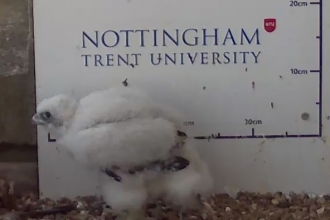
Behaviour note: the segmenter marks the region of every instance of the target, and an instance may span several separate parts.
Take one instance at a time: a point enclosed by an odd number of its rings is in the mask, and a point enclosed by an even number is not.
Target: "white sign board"
[[[59,93],[74,93],[78,98],[92,91],[124,84],[142,88],[164,103],[171,105],[185,113],[188,134],[195,137],[199,150],[208,161],[216,178],[218,192],[223,191],[226,186],[253,191],[305,191],[315,193],[324,193],[330,191],[330,147],[326,139],[329,126],[330,102],[326,99],[330,91],[329,61],[330,44],[323,39],[330,39],[330,15],[321,12],[330,10],[330,2],[319,0],[303,1],[275,0],[184,0],[180,1],[142,0],[34,0],[34,9],[37,101]],[[79,167],[51,141],[44,129],[38,129],[40,191],[45,196],[57,197],[62,195],[73,196],[98,193],[96,174]]]

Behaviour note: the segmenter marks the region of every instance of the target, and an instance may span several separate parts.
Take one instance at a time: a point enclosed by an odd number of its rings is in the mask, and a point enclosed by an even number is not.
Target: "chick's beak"
[[[39,125],[44,125],[45,123],[41,118],[39,114],[37,113],[35,113],[32,118],[32,124]]]

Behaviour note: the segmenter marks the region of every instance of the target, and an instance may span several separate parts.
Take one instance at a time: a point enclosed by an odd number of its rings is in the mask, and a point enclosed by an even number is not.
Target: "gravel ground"
[[[213,220],[217,219],[222,220],[268,220],[313,219],[330,220],[330,196],[316,197],[312,198],[306,194],[297,194],[283,195],[281,192],[261,194],[238,192],[236,199],[225,194],[215,195],[207,200],[203,200],[203,209],[199,210],[192,210],[185,212],[182,219],[197,220]],[[87,220],[97,219],[108,220],[115,219],[115,216],[111,213],[111,209],[104,206],[99,197],[79,197],[72,201],[66,198],[55,201],[48,199],[38,200],[37,195],[30,193],[18,198],[14,198],[11,187],[3,181],[0,181],[0,211],[1,219],[15,220],[22,219],[29,219],[76,220],[80,219]],[[158,200],[155,204],[149,204],[146,211],[151,219],[176,220],[180,219],[178,213]],[[32,216],[41,213],[32,213],[37,210],[51,210],[47,215]],[[60,211],[58,207],[62,208],[62,213],[54,213]]]

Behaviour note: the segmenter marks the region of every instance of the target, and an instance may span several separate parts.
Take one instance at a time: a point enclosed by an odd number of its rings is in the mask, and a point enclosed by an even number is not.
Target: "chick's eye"
[[[45,112],[45,114],[46,118],[47,118],[51,117],[51,113],[49,112]]]
[[[51,117],[51,113],[47,111],[47,112],[42,113],[42,116],[46,119],[50,118]]]

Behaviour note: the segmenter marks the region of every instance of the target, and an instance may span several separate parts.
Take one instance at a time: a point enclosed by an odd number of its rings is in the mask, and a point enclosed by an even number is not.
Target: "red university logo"
[[[264,28],[267,32],[271,33],[272,32],[276,29],[276,19],[274,18],[267,18],[265,19],[264,20]]]

